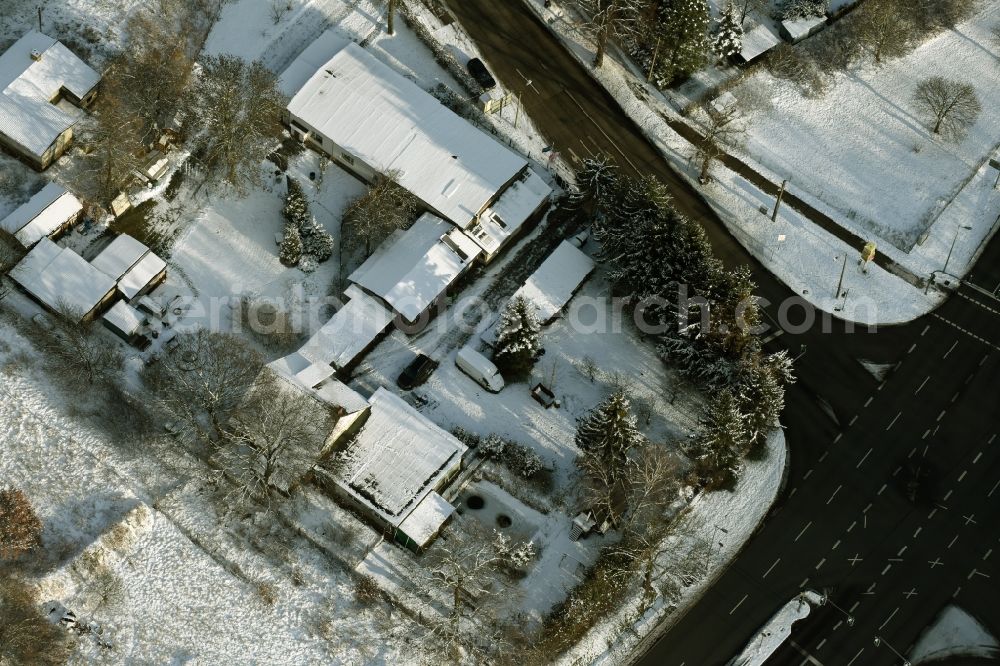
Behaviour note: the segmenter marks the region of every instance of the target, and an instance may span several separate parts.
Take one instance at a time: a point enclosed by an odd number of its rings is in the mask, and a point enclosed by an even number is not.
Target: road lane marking
[[[947,548],[950,549],[958,539],[958,535],[956,534],[948,545]]]
[[[930,376],[928,375],[917,389],[914,394],[915,395],[919,393],[929,380]]]
[[[730,610],[729,614],[732,615],[747,598],[749,594],[744,594],[744,595],[738,603]]]
[[[917,346],[916,343],[913,343],[909,349],[907,353],[909,354],[913,352]]]
[[[982,343],[996,350],[1000,351],[1000,346],[996,345],[976,334],[947,319],[936,313],[930,313],[936,318],[944,322],[968,336],[973,338]],[[980,363],[980,367],[985,362],[986,356]]]
[[[873,400],[873,396],[869,396],[865,403],[864,402],[864,407],[868,407],[872,401]]]
[[[991,497],[996,490],[999,485],[1000,487],[1000,481],[998,481],[993,487],[988,494],[987,497]]]
[[[807,480],[810,477],[814,470],[812,468],[807,471],[807,473],[803,476],[803,480]]]
[[[959,587],[957,587],[952,596],[953,596],[953,598],[957,597],[960,592],[962,588],[960,585]]]
[[[884,622],[880,625],[879,630],[881,631],[891,620],[898,611],[900,607],[896,607],[893,611]]]
[[[948,501],[953,492],[953,489],[951,489],[943,496],[943,501]]]
[[[952,397],[950,401],[953,405],[956,402],[960,394],[960,392],[955,392]]]
[[[820,458],[818,460],[819,462],[823,462],[829,454],[829,450],[825,451],[824,451]]]
[[[902,414],[901,410],[897,414],[889,424],[886,428],[886,431],[890,430]]]
[[[847,664],[847,666],[852,666],[852,665],[860,656],[864,651],[865,648],[862,647],[855,655]]]
[[[832,551],[837,549],[841,543],[841,540],[838,539],[833,545],[831,548]]]
[[[849,427],[854,425],[858,418],[858,415],[854,415],[849,423]]]
[[[938,510],[938,508],[934,508],[928,516],[928,519],[932,519]]]
[[[795,538],[794,541],[797,542],[805,532],[811,525],[813,521],[809,521],[806,525]]]
[[[963,471],[960,476],[959,476],[957,481],[961,483],[967,474],[967,470],[963,470]]]
[[[911,591],[905,592],[903,593],[907,600],[909,600],[912,596],[916,596],[918,594],[916,589],[915,587],[910,590]]]
[[[918,535],[919,535],[922,530],[922,526],[921,526],[917,528],[913,535],[914,540]]]
[[[903,553],[907,550],[908,546],[906,546],[904,545],[897,553],[897,557],[901,557]]]
[[[843,620],[839,620],[832,628],[833,631],[835,631],[843,624]]]
[[[805,587],[808,583],[810,579],[808,578],[810,577],[806,577],[799,585],[800,589]]]
[[[925,327],[920,335],[921,335],[922,338],[927,332],[930,329],[930,325],[929,324],[925,326]]]
[[[839,442],[843,435],[843,433],[838,433],[838,435],[836,437],[833,441],[833,443],[835,443]]]
[[[852,567],[856,565],[859,562],[863,561],[863,558],[860,558],[859,554],[855,554],[855,556],[851,558],[847,558],[847,561],[850,562]]]
[[[944,354],[942,358],[946,359],[950,353],[954,350],[957,345],[957,339],[945,354]]]
[[[941,420],[945,415],[947,410],[942,410],[938,416],[936,421],[938,422],[942,421]]]
[[[908,459],[912,457],[915,453],[917,449],[915,448],[917,447],[913,447],[907,457]]]
[[[827,641],[826,637],[825,639],[824,637],[817,645],[815,649],[820,650]]]
[[[842,487],[842,485],[838,485],[838,486],[833,492],[826,504],[829,505],[833,500],[839,491]]]
[[[762,579],[767,577],[767,576],[777,565],[780,561],[781,558],[779,556],[774,562],[767,570],[762,576]]]
[[[860,460],[856,465],[856,469],[860,467],[864,462],[870,454],[872,452],[873,448],[869,448],[869,449]]]
[[[852,614],[860,603],[860,601],[855,601],[855,602],[850,608],[848,613]]]
[[[827,558],[822,558],[816,565],[814,569],[815,570],[819,570],[824,563],[825,565],[826,559]]]
[[[891,569],[892,565],[891,563],[885,566],[880,575],[884,576],[890,569]]]
[[[864,594],[867,595],[874,595],[874,590],[876,586],[876,582],[873,582],[868,589]]]
[[[887,487],[887,484],[884,483],[877,493],[878,497],[879,496],[884,492]]]
[[[983,561],[987,560],[994,550],[991,547],[984,555],[982,559]]]
[[[982,455],[982,451],[980,451],[975,457],[972,462],[972,464],[977,464]]]
[[[869,502],[863,510],[863,514],[865,514],[872,508],[873,504],[874,503]]]
[[[847,529],[847,533],[850,533],[856,525],[857,523],[856,519]]]
[[[928,561],[928,563],[931,567],[932,571],[936,566],[943,566],[943,564],[940,559],[941,558],[938,558],[933,561]]]

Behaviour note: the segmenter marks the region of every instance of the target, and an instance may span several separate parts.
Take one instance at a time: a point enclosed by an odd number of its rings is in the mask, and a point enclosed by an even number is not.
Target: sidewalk
[[[579,29],[580,21],[570,8],[559,4],[546,9],[541,0],[523,0],[569,51],[612,96],[680,175],[694,185],[736,238],[777,277],[814,306],[837,317],[865,324],[892,324],[908,322],[930,312],[948,297],[935,286],[923,293],[930,275],[942,272],[947,260],[949,273],[957,277],[966,274],[996,229],[1000,198],[985,190],[984,183],[997,173],[985,163],[936,220],[924,242],[907,253],[865,233],[807,193],[790,184],[776,222],[769,219],[781,178],[761,167],[727,154],[713,169],[715,180],[707,186],[700,185],[690,162],[694,150],[690,142],[699,138],[699,131],[676,116],[663,94],[648,84],[632,62],[615,47],[610,48],[603,67],[595,71],[591,66],[593,47],[587,36]],[[878,242],[878,251],[872,266],[859,266],[860,250],[869,239]],[[952,227],[964,231],[969,233],[950,233]]]

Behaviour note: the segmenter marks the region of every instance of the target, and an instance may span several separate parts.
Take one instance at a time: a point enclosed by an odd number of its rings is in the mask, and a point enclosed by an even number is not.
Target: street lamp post
[[[879,636],[874,637],[874,645],[878,647],[883,644],[891,650],[895,656],[902,660],[902,666],[911,666],[911,662],[908,660],[890,644]]]
[[[955,246],[957,242],[957,239],[961,230],[971,230],[972,227],[964,225],[959,225],[956,229],[952,244],[951,245],[943,268],[941,272],[947,274],[947,268]]]
[[[846,622],[849,627],[853,627],[856,619],[848,612],[835,603],[830,597],[828,593],[824,593],[824,595],[819,602],[821,606],[825,605],[828,603],[844,615],[846,619]]]

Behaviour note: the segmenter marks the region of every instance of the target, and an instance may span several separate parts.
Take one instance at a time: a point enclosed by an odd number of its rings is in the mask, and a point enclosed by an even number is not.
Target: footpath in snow
[[[542,0],[523,0],[565,45],[587,71],[608,91],[670,164],[700,192],[735,237],[777,277],[814,306],[839,318],[864,324],[891,324],[912,321],[939,306],[948,294],[935,286],[926,290],[926,281],[933,277],[935,285],[951,287],[969,271],[1000,223],[1000,194],[992,188],[998,172],[986,161],[972,171],[968,181],[937,209],[937,217],[908,253],[875,236],[871,231],[793,183],[788,191],[844,228],[844,236],[876,241],[879,249],[890,261],[859,265],[861,249],[824,230],[790,205],[782,206],[775,222],[770,220],[775,197],[718,163],[713,168],[714,181],[707,186],[700,185],[691,162],[694,147],[667,124],[680,120],[663,94],[645,81],[630,60],[613,47],[602,69],[592,69],[593,44],[583,30],[581,18],[565,3],[546,8]],[[989,25],[1000,10],[991,6],[963,27]],[[907,58],[920,59],[923,48],[940,49],[938,41],[950,39],[956,32],[938,35]],[[757,163],[752,167],[777,186],[783,178]],[[891,272],[878,263],[899,265],[900,271]]]

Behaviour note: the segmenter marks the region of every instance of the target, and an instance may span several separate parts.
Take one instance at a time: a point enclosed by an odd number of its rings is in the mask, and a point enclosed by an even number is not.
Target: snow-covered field
[[[1000,18],[1000,5],[984,2],[981,12],[954,30],[944,31],[902,58],[888,60],[879,67],[869,63],[853,71],[836,75],[830,90],[820,97],[806,97],[790,82],[777,80],[762,70],[740,86],[763,86],[774,107],[752,119],[742,154],[821,200],[859,228],[909,252],[944,204],[952,198],[1000,144],[1000,78],[997,74],[997,51],[991,31]],[[983,109],[978,119],[961,140],[953,142],[929,132],[926,118],[912,100],[914,91],[921,81],[934,75],[974,84]]]
[[[863,238],[878,241],[878,252],[885,254],[914,277],[910,282],[873,264],[865,274],[856,266],[861,250],[833,236],[785,204],[775,225],[761,209],[770,210],[775,200],[739,175],[717,164],[713,168],[714,181],[707,186],[699,185],[691,160],[694,151],[691,145],[666,124],[665,117],[677,116],[675,109],[662,93],[644,81],[644,74],[614,49],[602,68],[591,69],[594,45],[580,27],[580,18],[564,3],[545,8],[541,0],[521,0],[536,13],[638,125],[676,171],[699,189],[733,235],[772,273],[813,306],[836,317],[865,324],[889,324],[910,321],[938,306],[947,296],[935,288],[925,294],[920,281],[939,276],[946,266],[950,276],[965,276],[1000,222],[1000,199],[991,188],[998,173],[987,164],[970,166],[955,182],[964,181],[966,186],[943,208],[923,241],[906,253],[862,227],[803,187],[793,175],[788,189],[847,229],[852,229]],[[960,38],[975,27],[979,35],[997,21],[998,6],[985,2],[979,14],[956,29],[962,53],[988,47]],[[984,74],[996,70],[993,55],[977,85],[996,91],[996,80]],[[777,186],[788,173],[775,173],[758,163],[758,170]],[[836,293],[845,255],[849,261],[841,294]],[[982,161],[996,146],[996,138],[980,146]],[[906,192],[877,192],[897,199],[907,197]],[[859,162],[871,153],[871,147],[860,147]],[[842,139],[828,134],[828,144],[836,145]],[[824,173],[816,172],[805,176],[822,181]],[[927,44],[947,37],[945,32]],[[954,196],[954,188],[941,191]]]

